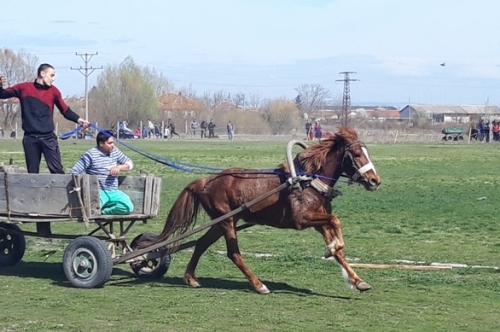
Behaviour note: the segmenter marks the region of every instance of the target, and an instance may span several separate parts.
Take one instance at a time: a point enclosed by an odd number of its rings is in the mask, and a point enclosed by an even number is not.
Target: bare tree
[[[250,93],[249,96],[248,100],[249,102],[249,106],[253,109],[258,109],[261,105],[262,101],[261,98],[261,94],[257,93]]]
[[[283,98],[272,100],[265,104],[262,108],[261,113],[265,121],[269,126],[274,134],[283,134],[294,128],[298,125],[299,112],[297,107],[295,103],[290,101]]]
[[[22,50],[17,53],[7,48],[0,49],[0,73],[7,77],[7,86],[11,86],[22,82],[34,80],[36,73],[36,65],[39,59],[35,56]],[[20,117],[20,109],[18,101],[8,100],[3,103],[1,108],[3,112],[3,125],[12,127],[14,122]]]
[[[325,88],[319,84],[303,84],[298,87],[294,90],[298,93],[298,95],[295,102],[300,101],[299,105],[300,111],[309,114],[313,114],[321,108],[325,103],[325,99],[330,98],[330,91]]]
[[[237,107],[245,107],[246,97],[245,93],[241,92],[239,92],[234,95],[233,94],[232,100],[233,104]]]
[[[146,66],[143,70],[144,79],[149,82],[152,86],[154,90],[156,96],[158,97],[168,92],[176,91],[173,83],[165,77],[162,73],[158,73],[155,69],[150,69]]]
[[[214,110],[216,110],[218,105],[222,103],[223,101],[228,99],[229,98],[229,94],[226,91],[222,90],[218,90],[212,94],[211,101],[212,107],[213,105]]]

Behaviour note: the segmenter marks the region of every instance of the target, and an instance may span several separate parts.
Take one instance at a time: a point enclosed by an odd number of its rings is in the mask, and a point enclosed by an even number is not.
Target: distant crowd
[[[485,141],[486,143],[490,142],[490,131],[492,134],[492,138],[494,142],[499,142],[500,140],[500,121],[498,120],[493,120],[490,125],[490,121],[485,121],[482,119],[480,119],[477,124],[476,126],[477,136],[476,134],[476,139],[481,142]]]
[[[119,124],[119,138],[142,138],[155,139],[160,138],[171,139],[175,136],[181,139],[181,135],[176,130],[175,122],[169,118],[165,124],[162,131],[162,124],[156,124],[148,118],[146,126],[143,126],[142,131],[139,125],[135,130],[129,129],[127,121],[121,121]],[[198,137],[198,133],[201,139],[208,138],[219,138],[215,133],[216,125],[212,118],[209,121],[203,120],[199,123],[193,118],[189,125],[189,130],[188,134],[193,138]],[[234,138],[234,125],[229,121],[226,126],[228,138],[231,142]]]

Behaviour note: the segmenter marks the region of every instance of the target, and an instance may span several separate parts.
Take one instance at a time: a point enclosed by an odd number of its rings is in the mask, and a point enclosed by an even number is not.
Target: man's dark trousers
[[[25,154],[25,159],[28,173],[39,173],[41,159],[41,155],[43,154],[49,170],[51,174],[64,174],[59,147],[58,144],[57,137],[54,133],[44,134],[41,135],[25,133],[23,140],[23,146]]]

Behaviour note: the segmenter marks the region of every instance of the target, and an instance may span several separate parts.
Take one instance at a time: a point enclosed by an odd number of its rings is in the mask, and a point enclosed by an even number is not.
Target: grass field
[[[461,268],[445,271],[376,270],[356,269],[357,273],[375,288],[363,294],[347,288],[335,262],[321,259],[326,245],[314,230],[298,232],[257,226],[239,233],[240,247],[249,266],[273,292],[266,296],[254,294],[245,278],[221,252],[225,247],[222,241],[217,243],[203,256],[197,271],[203,288],[190,290],[181,279],[190,254],[186,251],[175,254],[170,270],[164,278],[156,281],[137,280],[126,265],[116,266],[110,281],[101,289],[77,289],[69,286],[62,270],[62,253],[68,242],[33,238],[27,238],[27,251],[23,261],[14,267],[0,270],[0,331],[334,331],[498,331],[500,324],[500,271],[492,269]],[[359,186],[338,186],[344,194],[333,201],[334,211],[342,221],[347,257],[360,263],[396,264],[394,260],[406,260],[492,266],[499,266],[500,262],[499,145],[414,144],[410,145],[369,145],[372,158],[382,178],[382,185],[377,192],[368,192]],[[285,159],[285,142],[167,141],[130,141],[135,146],[157,154],[195,164],[220,167],[238,166],[260,168],[273,167]],[[136,163],[135,175],[140,169],[163,177],[161,218],[133,228],[131,237],[144,232],[160,232],[169,207],[185,185],[198,176],[169,169],[122,148]],[[66,169],[93,143],[86,141],[63,141],[60,145]],[[0,141],[0,162],[12,158],[19,164],[23,164],[20,142]],[[66,222],[53,227],[57,233],[84,234],[86,229],[81,224]],[[43,250],[59,250],[44,263]],[[273,254],[269,257],[258,258],[255,253]],[[32,225],[23,225],[23,229],[32,229]],[[209,222],[205,216],[200,221]]]

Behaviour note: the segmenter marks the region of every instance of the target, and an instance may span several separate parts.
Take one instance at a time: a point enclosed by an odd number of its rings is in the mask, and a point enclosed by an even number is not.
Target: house
[[[193,99],[184,96],[180,93],[174,93],[170,92],[162,95],[158,98],[159,110],[164,112],[167,117],[173,116],[172,112],[181,112],[185,115],[191,116],[195,113],[203,110],[204,109],[203,105],[199,102]]]
[[[448,122],[455,123],[466,123],[482,119],[492,120],[500,118],[500,109],[498,106],[484,105],[419,105],[409,104],[400,110],[400,118],[408,120],[423,119],[436,123]]]

